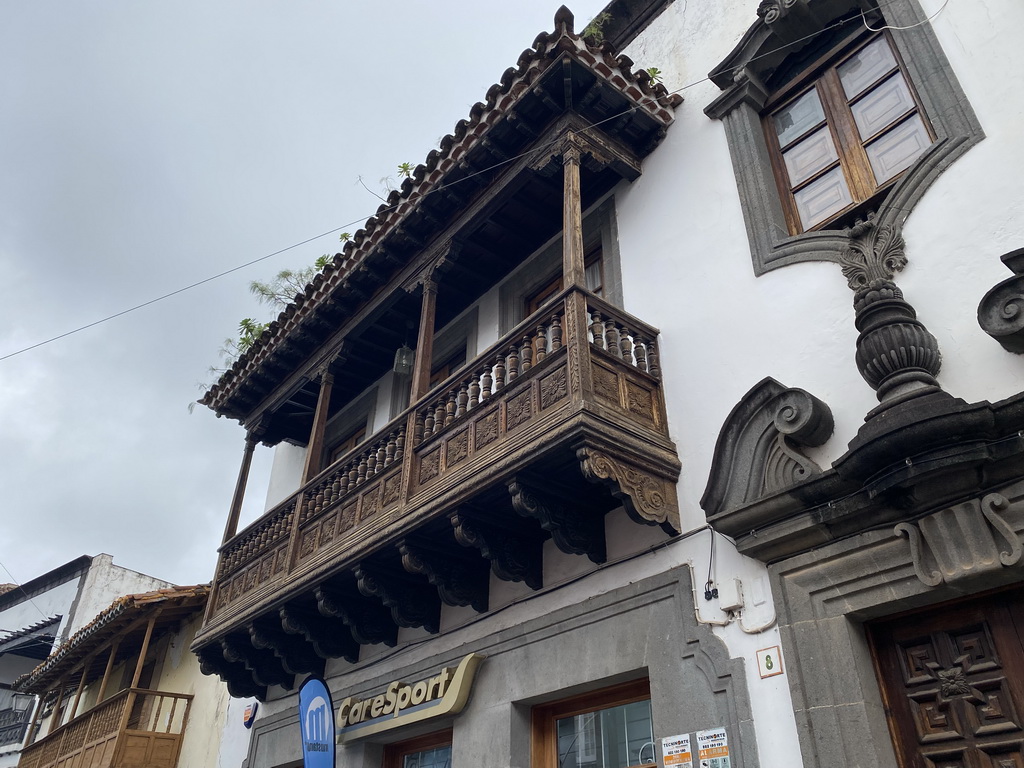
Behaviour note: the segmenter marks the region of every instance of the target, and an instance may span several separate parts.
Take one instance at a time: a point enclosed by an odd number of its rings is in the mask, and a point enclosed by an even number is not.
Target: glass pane
[[[915,115],[883,135],[866,147],[867,153],[876,178],[876,184],[881,184],[907,168],[927,149],[931,141],[926,129],[919,115]]]
[[[917,107],[901,74],[897,73],[877,86],[851,107],[861,138],[866,140]]]
[[[794,194],[800,218],[804,229],[811,227],[846,207],[852,200],[841,169],[837,167]]]
[[[880,37],[862,49],[838,67],[838,73],[847,97],[851,99],[858,95],[887,72],[896,66],[895,59],[886,40]]]
[[[824,114],[819,96],[814,88],[786,107],[776,112],[773,116],[773,120],[778,137],[780,146],[784,147],[813,127],[824,120]]]
[[[562,768],[623,768],[655,762],[654,745],[650,701],[641,701],[584,714],[560,719],[556,722],[558,747],[558,765]]]
[[[403,768],[450,768],[451,754],[451,745],[446,745],[406,755],[404,758]]]
[[[808,178],[838,159],[838,155],[828,127],[826,126],[791,147],[783,153],[789,176],[791,187],[795,187]]]

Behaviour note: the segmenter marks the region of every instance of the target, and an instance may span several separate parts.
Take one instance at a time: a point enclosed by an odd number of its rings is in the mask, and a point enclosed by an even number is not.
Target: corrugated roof
[[[175,624],[186,615],[193,613],[204,606],[209,593],[209,585],[202,585],[170,588],[120,597],[91,621],[80,629],[31,672],[18,678],[13,685],[16,690],[32,693],[45,693],[48,688],[69,672],[107,641],[127,630],[136,620],[160,609],[160,624]],[[135,644],[130,639],[121,642],[120,653],[127,656]],[[105,665],[105,658],[95,662],[101,666]]]

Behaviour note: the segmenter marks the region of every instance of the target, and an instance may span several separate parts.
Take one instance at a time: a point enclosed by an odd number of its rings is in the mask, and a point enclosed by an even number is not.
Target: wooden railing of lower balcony
[[[191,702],[192,695],[131,688],[119,693],[23,749],[18,768],[175,768]]]
[[[359,558],[470,500],[484,488],[506,483],[556,448],[571,455],[587,480],[610,485],[635,520],[677,531],[679,526],[674,484],[679,468],[674,445],[668,440],[656,330],[580,287],[569,287],[550,299],[544,306],[369,439],[327,468],[284,502],[224,544],[214,584],[213,608],[196,643],[238,626],[285,597],[285,592],[309,591],[331,570],[355,565]],[[259,665],[256,656],[243,657],[225,646],[231,664]],[[274,647],[270,636],[256,649]]]

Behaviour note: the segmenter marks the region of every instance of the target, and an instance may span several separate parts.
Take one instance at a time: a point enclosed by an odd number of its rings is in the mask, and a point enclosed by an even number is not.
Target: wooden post
[[[582,225],[582,212],[580,170],[580,154],[579,142],[574,133],[568,133],[562,153],[563,167],[563,287],[574,285],[586,288]]]
[[[321,470],[324,437],[333,384],[333,376],[329,371],[329,362],[320,370],[320,390],[316,408],[302,476],[301,484],[304,485]]]
[[[82,675],[79,681],[75,696],[68,719],[69,722],[73,720],[77,714],[77,710],[84,687],[89,666],[93,657],[91,656],[84,661],[83,666]]]
[[[109,678],[111,672],[113,667],[117,651],[120,644],[120,638],[116,638],[112,643],[107,662],[98,692],[96,701],[97,705],[103,702]]]
[[[250,430],[246,435],[243,457],[238,476],[222,540],[223,545],[236,534],[254,449],[258,439],[254,431]]]
[[[24,743],[27,746],[32,744],[41,724],[42,715],[44,707],[44,703],[46,694],[36,697],[36,702],[31,725]]]
[[[432,364],[436,301],[438,286],[432,271],[424,277],[422,285],[422,298],[420,322],[416,350],[416,354],[410,399],[411,404],[416,402],[429,391],[429,382]]]
[[[66,678],[61,678],[58,683],[57,690],[57,698],[49,726],[47,730],[48,737],[56,728],[62,714],[61,705],[63,701]]]
[[[130,688],[136,688],[139,682],[150,642],[157,618],[160,612],[158,611],[149,619],[143,641]]]

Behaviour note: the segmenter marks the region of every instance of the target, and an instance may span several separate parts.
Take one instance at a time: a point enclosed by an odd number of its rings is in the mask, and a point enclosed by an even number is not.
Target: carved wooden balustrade
[[[59,766],[75,766],[79,768],[113,768],[142,765],[158,768],[172,768],[176,765],[192,695],[131,688],[122,691],[22,750],[19,766],[23,768],[55,768]]]
[[[517,568],[493,546],[492,523],[478,509],[508,508],[503,537],[533,549],[549,535],[562,550],[604,560],[603,512],[621,504],[635,521],[675,532],[679,526],[674,483],[680,471],[675,449],[668,436],[661,385],[656,330],[579,287],[569,287],[551,298],[536,312],[390,423],[224,545],[211,610],[195,645],[207,670],[226,676],[220,654],[232,670],[252,672],[259,687],[288,677],[266,660],[279,656],[289,674],[317,669],[312,650],[294,657],[286,647],[287,637],[302,636],[323,656],[314,639],[325,616],[343,619],[357,642],[393,642],[394,632],[357,621],[352,610],[334,606],[327,583],[344,579],[363,617],[389,611],[397,625],[435,628],[438,605],[431,616],[401,614],[394,592],[439,596],[448,603],[486,609],[486,571],[538,587],[539,572]],[[460,589],[466,573],[482,578],[483,587]],[[397,583],[385,574],[396,567],[402,572]],[[351,652],[335,643],[334,656]]]

